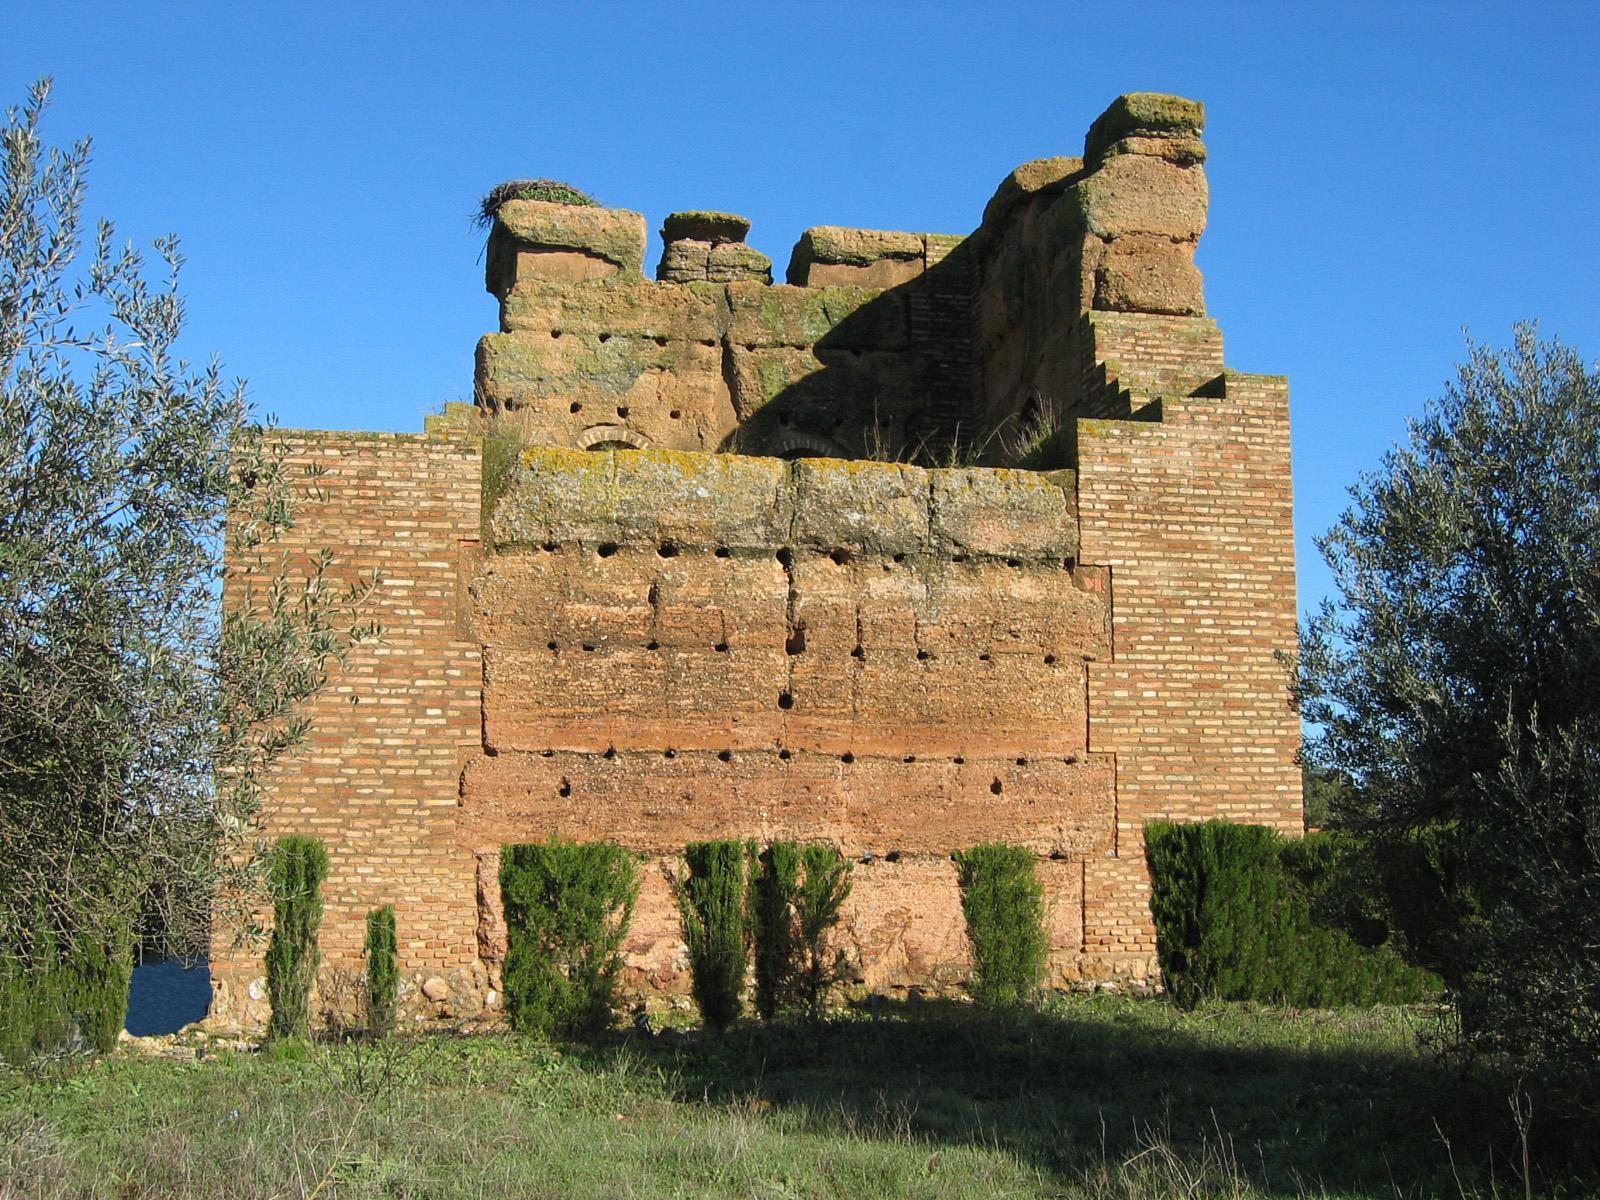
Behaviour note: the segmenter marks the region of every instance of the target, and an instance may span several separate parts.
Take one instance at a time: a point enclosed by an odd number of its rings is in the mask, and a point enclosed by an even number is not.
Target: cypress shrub
[[[1042,981],[1048,946],[1043,926],[1043,901],[1033,854],[1026,849],[989,842],[954,855],[973,960],[969,989],[975,1000],[984,1007],[999,1007],[1031,1001]]]
[[[763,1019],[770,1020],[781,1010],[799,1010],[814,1018],[820,1017],[827,991],[838,977],[837,965],[829,955],[828,935],[838,922],[841,908],[851,889],[851,864],[830,846],[775,842],[762,852],[750,883],[751,922],[755,948],[756,1008]]]
[[[755,966],[755,999],[757,1011],[764,1021],[773,1019],[781,1007],[787,1007],[793,997],[801,964],[800,940],[795,908],[799,887],[801,852],[797,843],[785,841],[771,844],[759,857],[759,866],[751,882],[751,905]]]
[[[747,847],[734,839],[689,844],[684,851],[685,870],[676,884],[677,900],[690,962],[692,992],[705,1025],[720,1032],[725,1032],[741,1015],[749,932],[745,908]]]
[[[814,1019],[820,1017],[828,988],[837,980],[839,972],[835,961],[828,958],[828,936],[839,920],[841,908],[851,891],[851,863],[832,847],[821,845],[807,845],[801,853],[803,876],[794,901],[798,948],[800,957],[798,969],[798,1001],[805,1012]]]
[[[574,1035],[596,1033],[608,1027],[612,1020],[616,981],[621,965],[620,949],[632,916],[638,889],[636,859],[614,842],[575,843],[552,839],[549,843],[509,845],[502,849],[500,876],[508,939],[502,982],[513,1026],[526,1033]]]
[[[368,912],[366,919],[365,949],[366,965],[366,1010],[368,1033],[374,1037],[385,1037],[392,1031],[395,1017],[398,980],[397,931],[394,906],[384,906]]]
[[[274,899],[274,924],[266,955],[267,987],[271,1010],[268,1026],[268,1039],[303,1038],[309,1036],[310,998],[320,960],[317,936],[323,912],[321,886],[328,873],[328,855],[322,842],[317,838],[292,836],[279,839],[272,853],[268,871]]]
[[[66,1049],[91,1049],[104,1053],[114,1048],[125,1023],[133,963],[133,936],[131,924],[102,933],[105,940],[85,934],[72,941],[51,935],[31,938],[26,955],[18,948],[0,955],[0,1059],[16,1064]]]
[[[1152,881],[1151,911],[1157,928],[1159,957],[1168,989],[1182,1005],[1203,999],[1254,1000],[1304,1007],[1416,1002],[1439,994],[1437,977],[1406,964],[1388,944],[1363,945],[1345,931],[1319,922],[1314,914],[1319,898],[1328,900],[1341,849],[1336,835],[1313,834],[1293,842],[1274,829],[1215,820],[1198,823],[1151,822],[1144,832]],[[1355,926],[1363,941],[1381,942],[1382,930],[1372,930]]]

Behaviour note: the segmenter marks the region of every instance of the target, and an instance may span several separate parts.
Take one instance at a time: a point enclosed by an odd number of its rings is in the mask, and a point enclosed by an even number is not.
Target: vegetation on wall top
[[[486,227],[491,224],[499,210],[505,203],[515,200],[531,200],[582,207],[598,207],[596,199],[572,185],[562,181],[544,178],[508,180],[494,187],[480,200],[477,224]]]

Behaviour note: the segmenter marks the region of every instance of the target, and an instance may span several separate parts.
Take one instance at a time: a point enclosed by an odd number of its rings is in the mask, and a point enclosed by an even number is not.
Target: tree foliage
[[[1300,676],[1302,712],[1320,730],[1307,750],[1314,763],[1346,772],[1355,784],[1334,807],[1333,822],[1363,834],[1365,849],[1352,860],[1352,894],[1372,897],[1380,915],[1402,933],[1410,956],[1444,975],[1471,1045],[1568,1067],[1600,1062],[1600,673],[1600,377],[1575,352],[1520,325],[1508,353],[1474,345],[1454,384],[1412,426],[1409,440],[1352,490],[1353,504],[1320,543],[1340,590],[1304,632]]]
[[[302,707],[354,640],[373,632],[353,616],[371,581],[333,582],[323,559],[265,586],[224,578],[224,548],[238,567],[271,568],[275,540],[292,522],[296,486],[269,431],[253,423],[242,385],[226,381],[217,363],[195,368],[176,353],[185,311],[176,283],[181,257],[173,237],[155,241],[158,272],[102,222],[81,265],[88,141],[64,150],[48,146],[39,131],[50,88],[41,82],[21,107],[7,109],[0,138],[0,864],[0,973],[35,981],[81,954],[126,957],[134,930],[159,950],[198,952],[209,943],[213,915],[246,919],[261,891],[260,847],[252,842],[267,768],[306,737]],[[219,885],[238,903],[214,914]]]

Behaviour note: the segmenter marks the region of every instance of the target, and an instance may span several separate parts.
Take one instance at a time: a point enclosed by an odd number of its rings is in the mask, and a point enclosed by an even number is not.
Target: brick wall
[[[366,611],[385,628],[381,641],[359,647],[313,706],[310,744],[278,767],[263,819],[267,837],[290,832],[321,837],[331,855],[321,947],[329,968],[360,970],[365,912],[383,903],[396,906],[401,966],[413,987],[419,978],[444,977],[466,997],[483,993],[471,934],[476,918],[471,856],[459,845],[455,829],[459,779],[465,759],[480,748],[481,653],[463,624],[463,567],[475,554],[480,525],[479,456],[475,441],[446,433],[416,436],[285,431],[292,479],[306,463],[322,468],[315,495],[307,494],[282,548],[298,563],[326,548],[333,552],[336,579],[378,571],[383,579]],[[236,950],[225,930],[213,951],[214,1012],[228,1020],[260,1021],[266,1016],[260,951]]]
[[[1296,649],[1296,619],[1287,389],[1283,378],[1227,373],[1192,396],[1163,402],[1161,421],[1080,421],[1078,490],[1084,559],[1109,569],[1112,595],[1112,657],[1089,665],[1090,748],[1116,758],[1117,858],[1088,864],[1085,888],[1085,943],[1136,956],[1154,950],[1142,856],[1142,825],[1149,820],[1224,817],[1299,832],[1302,823],[1300,777],[1295,761],[1300,725],[1288,702],[1288,670],[1274,655]]]

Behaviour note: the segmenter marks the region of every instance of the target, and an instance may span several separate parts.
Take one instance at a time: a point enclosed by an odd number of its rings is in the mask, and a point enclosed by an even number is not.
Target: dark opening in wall
[[[562,797],[569,797],[572,792],[572,787],[569,779],[563,777],[558,789],[558,794]]]
[[[726,763],[731,762],[733,755],[731,750],[724,749],[717,753],[717,757],[720,762]]]
[[[785,710],[792,709],[794,701],[792,694],[789,691],[779,692],[778,701],[778,708]]]
[[[664,542],[658,546],[657,552],[659,557],[666,558],[671,558],[676,557],[680,553],[679,549],[675,544],[668,542]]]
[[[619,548],[617,544],[613,543],[602,543],[597,548],[597,553],[600,558],[608,558],[617,554]]]
[[[797,626],[786,640],[785,648],[788,655],[793,656],[803,653],[806,648],[806,634],[804,626]]]
[[[994,778],[990,786],[990,790],[993,795],[1000,795],[1003,791],[1003,786],[1002,781],[998,778]]]

